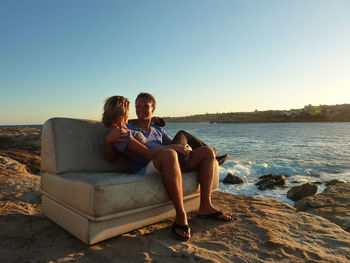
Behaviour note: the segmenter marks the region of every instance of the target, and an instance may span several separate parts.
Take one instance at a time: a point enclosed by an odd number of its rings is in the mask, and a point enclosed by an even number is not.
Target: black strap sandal
[[[223,221],[227,222],[232,221],[233,218],[232,215],[221,212],[222,211],[216,211],[218,212],[210,213],[212,214],[202,215],[198,214],[197,217],[207,219],[214,220]],[[231,217],[229,218],[231,219],[227,220],[219,216],[223,216],[221,215],[227,215]]]
[[[173,236],[177,239],[182,241],[186,241],[189,240],[190,237],[180,235],[176,230],[177,229],[184,231],[186,234],[190,235],[190,229],[189,225],[182,225],[174,223],[172,229]]]

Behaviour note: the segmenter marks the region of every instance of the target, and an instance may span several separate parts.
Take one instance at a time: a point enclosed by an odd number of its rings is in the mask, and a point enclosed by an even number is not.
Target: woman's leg
[[[184,225],[188,225],[187,217],[186,212],[184,208],[183,199],[182,176],[180,168],[177,157],[176,151],[169,149],[165,149],[158,154],[157,154],[153,160],[154,166],[161,172],[164,184],[169,197],[173,204],[176,211],[176,224]],[[186,233],[186,232],[180,229],[174,230],[180,235],[184,237],[190,237],[190,232]]]

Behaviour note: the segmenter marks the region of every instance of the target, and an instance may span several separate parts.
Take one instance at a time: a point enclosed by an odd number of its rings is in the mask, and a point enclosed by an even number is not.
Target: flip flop
[[[231,217],[231,219],[229,220],[225,220],[227,219],[220,218],[220,216],[225,215],[224,213],[220,211],[216,211],[218,212],[210,213],[212,214],[202,215],[198,214],[197,217],[207,219],[214,220],[223,221],[227,222],[232,221],[233,218],[232,215],[229,214],[225,214],[227,215]]]
[[[188,234],[190,234],[190,229],[188,225],[182,225],[174,223],[172,229],[173,236],[177,239],[182,240],[180,241],[185,241],[189,240],[190,237],[186,237],[181,235],[174,230],[178,229],[181,230]]]
[[[222,165],[224,162],[225,164],[225,162],[228,158],[228,154],[225,154],[221,156],[216,156],[216,160],[217,160],[219,165]]]

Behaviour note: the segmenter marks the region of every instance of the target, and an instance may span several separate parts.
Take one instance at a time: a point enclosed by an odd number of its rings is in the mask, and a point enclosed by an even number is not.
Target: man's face
[[[136,103],[136,113],[138,117],[138,119],[143,120],[148,120],[152,118],[153,113],[154,109],[150,100],[146,98],[139,98]]]

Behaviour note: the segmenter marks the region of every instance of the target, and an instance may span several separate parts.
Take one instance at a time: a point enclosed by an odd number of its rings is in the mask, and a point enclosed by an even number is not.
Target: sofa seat
[[[168,202],[169,198],[167,194],[160,174],[143,175],[139,174],[115,173],[99,173],[83,172],[77,173],[75,172],[58,175],[47,173],[42,173],[42,191],[53,199],[72,209],[93,221],[97,222],[105,220],[121,212],[151,206],[149,205]],[[196,194],[199,189],[196,172],[183,174],[183,186],[184,196]]]

